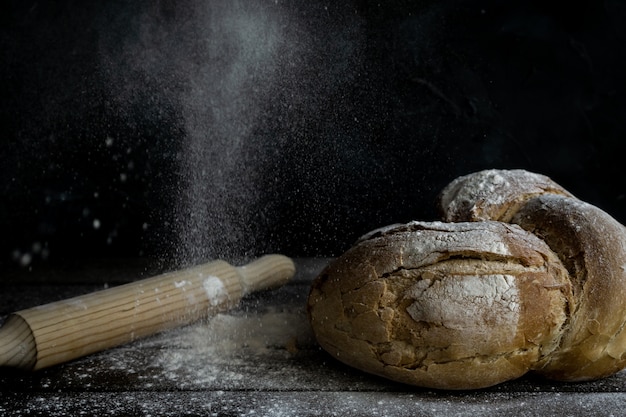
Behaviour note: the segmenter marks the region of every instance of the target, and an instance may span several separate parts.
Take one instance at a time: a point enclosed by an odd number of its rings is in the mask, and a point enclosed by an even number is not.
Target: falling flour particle
[[[209,302],[212,306],[216,306],[224,302],[228,299],[228,293],[222,281],[218,277],[214,276],[208,276],[203,282],[203,287],[207,295]]]
[[[190,282],[185,280],[180,280],[182,281],[178,281],[174,282],[175,289],[176,288],[182,288],[187,285],[191,283]]]

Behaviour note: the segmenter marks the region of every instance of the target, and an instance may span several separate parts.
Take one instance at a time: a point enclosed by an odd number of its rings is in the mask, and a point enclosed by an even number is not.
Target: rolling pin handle
[[[277,288],[287,283],[295,273],[295,266],[292,260],[288,257],[277,254],[270,254],[257,259],[246,265],[235,268],[240,276],[244,294],[249,294],[256,291]]]

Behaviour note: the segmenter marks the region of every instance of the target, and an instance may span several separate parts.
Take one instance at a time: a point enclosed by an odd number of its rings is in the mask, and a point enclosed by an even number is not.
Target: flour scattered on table
[[[151,342],[169,345],[155,358],[153,366],[162,370],[162,377],[176,384],[179,388],[223,386],[227,384],[231,388],[248,385],[250,377],[254,378],[254,371],[260,361],[268,362],[268,358],[277,363],[288,360],[295,355],[300,347],[314,345],[313,337],[308,324],[305,313],[282,312],[270,310],[264,314],[257,314],[249,316],[238,316],[226,314],[219,314],[208,321],[170,332]]]

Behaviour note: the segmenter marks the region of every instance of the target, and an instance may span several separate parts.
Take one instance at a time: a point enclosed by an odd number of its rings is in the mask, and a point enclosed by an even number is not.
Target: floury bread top
[[[493,220],[509,222],[514,214],[526,201],[537,196],[547,194],[556,194],[574,198],[569,192],[546,176],[522,170],[486,170],[457,178],[444,188],[439,197],[439,204],[443,219],[447,222]]]

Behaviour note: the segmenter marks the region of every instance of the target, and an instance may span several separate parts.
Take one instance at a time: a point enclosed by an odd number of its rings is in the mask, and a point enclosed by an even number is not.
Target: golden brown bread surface
[[[563,331],[563,338],[558,350],[537,370],[548,378],[571,381],[592,380],[613,374],[626,366],[626,268],[626,231],[624,226],[600,209],[576,198],[546,177],[520,170],[487,170],[461,177],[443,190],[440,196],[440,209],[446,219],[479,221],[491,218],[513,222],[544,240],[559,257],[568,270],[574,296],[570,308],[571,314]],[[488,193],[476,192],[475,189],[493,189]],[[506,211],[504,217],[498,214]]]
[[[357,368],[402,382],[431,388],[454,389],[481,388],[519,377],[554,350],[560,342],[560,329],[567,317],[567,304],[571,291],[563,265],[541,240],[514,225],[495,222],[467,223],[414,222],[372,233],[329,265],[313,283],[308,305],[311,323],[319,343],[336,358]]]
[[[557,194],[574,198],[569,192],[546,176],[522,170],[494,170],[481,171],[471,174],[459,177],[446,186],[440,194],[438,203],[444,221],[452,222],[493,220],[509,222],[517,210],[529,200],[537,196],[547,194]]]
[[[518,377],[531,370],[553,379],[571,381],[591,380],[611,375],[626,366],[626,228],[602,210],[579,200],[547,177],[521,170],[486,170],[456,179],[441,192],[439,202],[443,218],[454,223],[416,222],[379,229],[363,237],[356,245],[330,264],[313,283],[308,302],[309,315],[314,332],[321,346],[341,361],[360,369],[398,381],[425,387],[449,389],[469,389],[485,387]]]
[[[539,371],[546,376],[555,379],[573,381],[593,380],[613,374],[626,366],[626,332],[624,328],[626,324],[626,235],[624,227],[606,213],[591,204],[557,195],[544,195],[531,200],[513,217],[512,221],[545,240],[552,250],[557,253],[568,270],[574,294],[570,316],[559,348]]]

